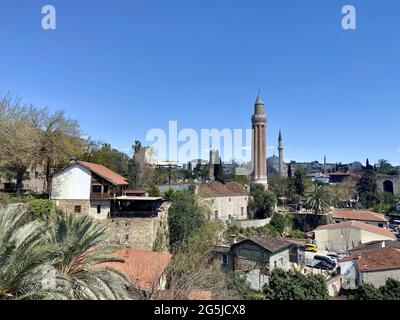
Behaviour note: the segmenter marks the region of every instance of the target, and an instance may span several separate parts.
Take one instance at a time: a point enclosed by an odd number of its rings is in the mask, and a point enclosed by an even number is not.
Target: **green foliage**
[[[275,213],[272,217],[270,224],[273,226],[280,235],[284,232],[285,228],[285,218],[282,214],[278,213]]]
[[[381,293],[383,296],[384,300],[400,300],[400,282],[395,280],[391,278],[387,279],[387,280],[385,285],[380,287],[379,289]]]
[[[163,252],[165,248],[165,237],[163,232],[159,232],[157,235],[153,245],[153,251],[158,252]]]
[[[289,236],[290,238],[299,239],[304,239],[305,237],[305,233],[300,230],[292,230],[289,232]]]
[[[272,225],[270,224],[268,224],[264,226],[257,229],[256,231],[262,235],[265,235],[276,238],[280,236],[281,235],[279,231]]]
[[[307,184],[307,177],[305,169],[301,167],[297,168],[294,174],[293,181],[295,193],[301,196],[304,196],[306,190]]]
[[[369,283],[365,283],[357,288],[357,289],[351,291],[347,296],[349,300],[382,300],[383,296],[381,292],[371,284]]]
[[[173,201],[169,210],[169,216],[168,218],[170,234],[170,244],[172,249],[174,250],[194,232],[204,225],[206,221],[205,214],[205,208],[201,206],[198,202],[197,196],[193,193],[187,190],[180,190],[175,193]]]
[[[28,204],[28,210],[31,215],[32,218],[35,219],[46,220],[50,217],[51,213],[55,208],[54,204],[51,200],[43,199],[37,199],[30,201]]]
[[[264,186],[259,184],[253,184],[251,187],[251,193],[252,198],[249,202],[249,206],[255,213],[255,217],[259,219],[264,219],[272,216],[275,210],[276,202],[276,197],[274,193],[268,190],[265,190]]]
[[[392,194],[387,192],[384,192],[379,194],[377,199],[373,206],[373,211],[379,213],[388,213],[394,211],[395,211],[395,204],[397,201],[396,197]]]
[[[160,196],[160,192],[159,188],[155,185],[151,185],[150,189],[148,191],[150,196],[153,197],[158,197]]]
[[[390,164],[387,160],[382,159],[378,161],[377,167],[377,171],[379,174],[392,175],[398,175],[400,174],[399,170]]]
[[[231,181],[234,182],[238,183],[242,186],[249,186],[251,181],[250,180],[249,176],[243,175],[236,175],[232,177]]]
[[[369,283],[365,283],[356,289],[347,291],[346,294],[349,300],[400,300],[400,282],[390,278],[386,280],[385,285],[381,286],[379,289]]]
[[[226,276],[227,289],[232,292],[237,299],[242,300],[258,300],[259,298],[256,293],[252,290],[249,284],[244,277],[237,273],[233,272],[232,273],[228,273]]]
[[[331,204],[331,196],[327,188],[323,185],[317,184],[313,184],[313,190],[308,193],[307,193],[305,202],[306,206],[310,208],[316,213],[323,213],[327,212],[330,208]]]
[[[88,216],[68,215],[52,215],[50,219],[45,222],[38,219],[27,223],[29,214],[20,207],[10,209],[0,209],[0,299],[61,299],[76,300],[99,299],[125,299],[129,296],[126,290],[127,281],[122,275],[114,271],[105,269],[98,264],[105,262],[120,261],[122,259],[109,256],[116,248],[105,244],[106,237],[105,228]],[[43,286],[50,281],[54,281],[54,286]]]
[[[319,275],[304,275],[298,272],[294,272],[292,271],[286,272],[280,269],[274,269],[269,280],[269,284],[264,286],[263,291],[267,300],[326,300],[329,298],[326,284],[324,277]]]
[[[166,191],[165,191],[164,195],[164,199],[169,202],[172,202],[175,196],[175,192],[174,189],[170,188]]]
[[[288,178],[284,177],[279,174],[276,173],[269,176],[268,180],[269,188],[276,196],[277,198],[282,197],[286,197],[288,194]]]
[[[370,166],[363,172],[357,187],[358,193],[359,193],[360,201],[364,208],[371,208],[378,199],[377,184],[376,174]]]

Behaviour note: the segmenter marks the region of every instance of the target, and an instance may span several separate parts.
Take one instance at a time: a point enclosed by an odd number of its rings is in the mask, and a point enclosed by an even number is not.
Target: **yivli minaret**
[[[252,117],[252,128],[253,132],[252,151],[252,163],[253,165],[252,182],[257,184],[261,184],[268,188],[267,172],[266,151],[266,129],[267,119],[265,113],[265,108],[259,92],[255,103],[255,111]]]
[[[283,176],[283,168],[284,164],[283,155],[283,142],[281,132],[281,130],[279,130],[278,146],[279,156],[279,175],[282,176]]]

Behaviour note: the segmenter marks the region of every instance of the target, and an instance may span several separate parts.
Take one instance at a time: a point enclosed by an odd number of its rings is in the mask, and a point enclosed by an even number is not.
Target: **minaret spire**
[[[283,168],[284,164],[283,155],[283,142],[281,130],[280,128],[279,133],[278,142],[279,160],[279,175],[283,176]]]
[[[252,163],[253,167],[252,178],[253,183],[260,184],[264,185],[267,189],[268,185],[267,176],[266,149],[266,129],[267,119],[265,113],[264,103],[261,97],[261,90],[259,90],[256,100],[254,108],[255,108],[254,114],[252,117],[253,141],[252,148]]]

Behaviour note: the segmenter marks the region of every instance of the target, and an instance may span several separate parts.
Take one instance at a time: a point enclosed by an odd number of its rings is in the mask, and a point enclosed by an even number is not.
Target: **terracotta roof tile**
[[[247,196],[248,192],[239,184],[234,182],[230,182],[225,184],[222,183],[217,181],[213,181],[205,184],[201,184],[199,187],[199,195],[203,197],[209,197],[232,196]]]
[[[349,221],[335,224],[331,224],[323,226],[318,227],[315,231],[324,230],[328,230],[342,228],[349,228],[351,227],[361,229],[384,236],[385,236],[392,239],[396,239],[395,235],[389,230],[372,225],[357,221],[351,220],[353,221]]]
[[[118,174],[102,165],[88,162],[80,161],[75,162],[77,163],[88,169],[98,175],[107,180],[115,185],[128,185],[128,183],[127,179]]]
[[[332,214],[332,218],[335,219],[353,220],[370,221],[382,222],[386,223],[388,221],[387,220],[383,215],[375,213],[371,211],[365,210],[334,210]]]
[[[373,249],[361,252],[357,257],[356,262],[359,270],[363,272],[380,271],[385,270],[400,269],[400,250],[392,247],[387,247],[383,248]]]
[[[128,279],[133,283],[137,285],[142,289],[147,290],[152,290],[157,284],[162,275],[169,264],[172,257],[172,255],[168,253],[164,253],[140,250],[131,248],[127,248],[115,253],[115,256],[124,258],[126,262],[113,262],[100,264],[100,267],[111,268],[125,274]]]
[[[256,236],[252,236],[237,243],[233,245],[231,246],[233,247],[237,246],[247,241],[251,241],[257,244],[267,250],[273,253],[285,248],[289,247],[293,244],[292,243],[288,241],[267,236],[262,237]]]

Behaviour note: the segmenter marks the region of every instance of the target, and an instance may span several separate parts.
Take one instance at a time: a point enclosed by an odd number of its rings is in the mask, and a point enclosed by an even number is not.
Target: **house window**
[[[243,217],[244,213],[244,207],[241,207],[241,214]]]
[[[231,200],[233,199],[229,198],[229,202],[231,202]]]
[[[103,188],[103,193],[108,193],[109,189],[109,186],[108,185],[104,185]]]
[[[92,188],[92,192],[95,193],[101,193],[101,185],[93,185]]]
[[[228,255],[226,254],[222,254],[222,264],[227,265],[228,263]]]
[[[380,222],[378,226],[381,228],[383,228],[385,226],[381,223]]]
[[[219,219],[218,214],[218,210],[215,210],[214,214],[215,212],[215,220],[218,220]]]
[[[81,206],[75,206],[74,209],[74,213],[81,213]]]
[[[97,214],[100,214],[101,212],[101,205],[97,205]]]
[[[35,177],[36,179],[39,178],[39,173],[37,172],[35,172]]]

